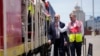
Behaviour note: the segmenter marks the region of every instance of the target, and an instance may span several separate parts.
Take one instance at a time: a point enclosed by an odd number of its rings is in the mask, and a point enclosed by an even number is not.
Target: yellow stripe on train
[[[22,44],[20,45],[15,47],[9,48],[7,50],[7,56],[16,56],[20,55],[25,52],[24,49],[24,44]],[[0,50],[0,56],[4,56],[4,54],[3,50]]]

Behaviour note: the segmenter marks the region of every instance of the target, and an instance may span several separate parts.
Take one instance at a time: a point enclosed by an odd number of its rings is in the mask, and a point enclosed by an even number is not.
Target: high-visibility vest
[[[33,14],[34,14],[34,7],[31,2],[28,7],[28,10],[30,10],[30,13]]]
[[[46,15],[46,20],[49,21],[51,19],[47,16]]]
[[[82,42],[82,34],[80,33],[76,33],[78,34],[69,34],[69,41],[72,42],[76,41],[77,42]]]
[[[77,42],[82,42],[82,38],[81,29],[81,25],[80,21],[76,21],[75,24],[74,22],[72,26],[71,23],[68,25],[69,31],[70,32],[69,37],[69,41],[72,42],[76,41]]]

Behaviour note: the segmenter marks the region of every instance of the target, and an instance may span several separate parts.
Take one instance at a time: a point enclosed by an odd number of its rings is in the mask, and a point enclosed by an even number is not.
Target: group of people
[[[51,44],[49,45],[54,44],[54,56],[65,56],[65,52],[67,52],[67,56],[75,56],[77,53],[77,56],[81,56],[81,53],[82,41],[84,33],[84,29],[83,24],[81,21],[77,20],[76,15],[73,13],[72,12],[69,16],[71,21],[67,24],[64,24],[64,23],[60,21],[60,15],[59,14],[55,14],[54,21],[55,22],[50,23],[48,31],[48,44]]]

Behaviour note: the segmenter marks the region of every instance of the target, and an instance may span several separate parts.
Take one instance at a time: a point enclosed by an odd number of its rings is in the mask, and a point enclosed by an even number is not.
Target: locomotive
[[[42,51],[45,49],[45,46],[47,42],[47,29],[49,24],[47,24],[47,22],[46,18],[47,18],[45,14],[41,12],[41,5],[39,0],[0,0],[0,9],[1,7],[0,12],[1,10],[0,15],[0,56],[27,56],[36,55],[36,52],[37,54],[40,50],[41,48],[42,52],[41,54],[41,52],[39,53],[43,56],[45,56],[44,53],[46,52]],[[53,18],[55,13],[55,12],[49,2],[48,3],[49,5],[47,9],[49,8],[48,12],[50,13],[51,17],[49,19]],[[48,21],[50,21],[50,22],[54,19]]]

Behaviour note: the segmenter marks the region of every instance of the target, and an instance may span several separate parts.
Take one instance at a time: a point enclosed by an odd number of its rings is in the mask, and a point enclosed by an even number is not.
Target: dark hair
[[[44,2],[45,2],[45,0],[41,0]]]

